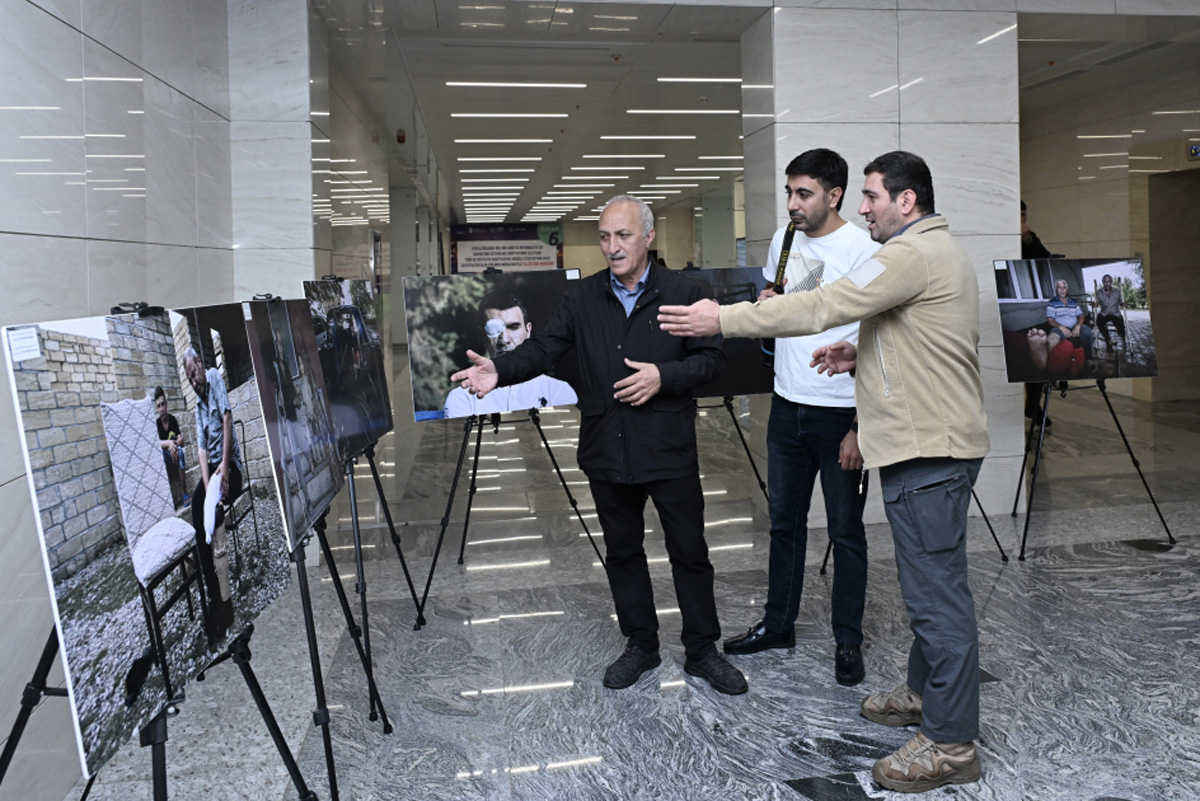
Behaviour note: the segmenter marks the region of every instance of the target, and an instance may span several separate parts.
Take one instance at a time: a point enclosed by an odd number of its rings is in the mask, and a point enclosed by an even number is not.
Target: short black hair
[[[161,385],[156,387],[153,393],[153,400],[156,401],[160,398],[166,399],[165,391]]]
[[[482,298],[477,306],[480,317],[484,316],[485,310],[490,309],[501,311],[515,307],[520,308],[524,322],[529,323],[528,313],[523,303],[509,291],[502,289],[493,289]]]
[[[842,195],[838,200],[836,208],[840,212],[848,182],[848,164],[837,152],[822,148],[817,148],[805,152],[794,158],[787,166],[785,172],[788,177],[804,175],[816,179],[827,193],[836,187],[842,189]]]
[[[1020,210],[1023,212],[1027,211],[1027,207],[1025,202],[1022,199],[1020,202]]]
[[[921,157],[907,151],[892,151],[879,156],[866,165],[863,172],[865,177],[875,172],[881,174],[883,186],[893,201],[904,190],[912,190],[916,197],[915,207],[924,214],[935,214],[933,185],[930,171],[926,163]]]

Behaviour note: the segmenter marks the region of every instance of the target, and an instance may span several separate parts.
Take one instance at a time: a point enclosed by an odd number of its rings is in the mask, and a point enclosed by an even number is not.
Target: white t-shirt
[[[775,339],[775,392],[793,402],[819,406],[854,407],[854,378],[847,373],[830,377],[809,366],[812,352],[818,347],[844,340],[857,344],[859,324],[853,323],[833,328],[819,334]],[[814,239],[797,230],[795,234],[785,272],[786,279],[785,293],[810,290],[838,279],[870,258],[880,246],[871,240],[867,232],[847,221],[834,232]],[[770,283],[774,280],[787,226],[775,232],[769,249],[768,266],[764,268],[764,275]]]
[[[455,418],[512,411],[517,412],[530,409],[573,404],[577,402],[576,393],[569,384],[561,380],[542,374],[522,383],[494,389],[481,400],[460,387],[453,389],[446,398],[443,411],[446,418]]]

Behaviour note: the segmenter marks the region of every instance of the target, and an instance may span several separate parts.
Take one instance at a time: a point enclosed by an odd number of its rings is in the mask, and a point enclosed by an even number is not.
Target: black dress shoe
[[[861,682],[865,676],[865,669],[860,646],[856,644],[838,643],[835,658],[835,679],[842,686],[854,686]]]
[[[707,656],[697,660],[687,660],[684,665],[685,673],[705,679],[713,688],[722,693],[730,695],[744,694],[748,689],[748,684],[743,674],[719,654],[714,651]]]
[[[622,689],[633,685],[643,673],[660,665],[661,659],[658,651],[647,651],[635,645],[629,644],[621,656],[607,667],[603,680],[604,686],[613,689]]]
[[[781,633],[774,632],[767,629],[764,622],[760,621],[749,629],[745,634],[724,641],[724,653],[734,655],[750,654],[769,649],[784,648],[795,648],[795,632],[793,628]]]

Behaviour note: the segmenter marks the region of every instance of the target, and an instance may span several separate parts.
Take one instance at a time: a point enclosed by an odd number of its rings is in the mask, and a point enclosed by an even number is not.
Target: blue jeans
[[[803,588],[808,515],[815,479],[820,475],[828,521],[828,532],[833,544],[834,574],[832,590],[832,625],[835,642],[856,644],[863,642],[862,624],[867,578],[867,545],[862,519],[864,497],[859,494],[861,470],[843,470],[839,463],[840,446],[855,417],[855,408],[821,407],[794,403],[774,394],[767,433],[770,536],[769,583],[764,621],[770,631],[783,632],[794,627]]]
[[[937,742],[960,743],[979,738],[979,657],[976,615],[968,580],[965,535],[972,488],[983,460],[943,458],[914,459],[882,467],[879,474],[887,516],[892,529],[900,585],[914,637],[909,656],[907,682],[912,691],[922,695],[922,733]]]

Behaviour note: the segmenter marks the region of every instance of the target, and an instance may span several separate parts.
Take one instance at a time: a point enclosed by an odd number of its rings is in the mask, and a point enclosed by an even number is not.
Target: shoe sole
[[[748,684],[744,684],[736,687],[731,687],[727,685],[722,685],[717,682],[707,673],[694,667],[689,664],[685,663],[684,668],[686,673],[693,676],[704,679],[708,684],[719,692],[728,695],[739,695],[748,691]]]
[[[891,710],[885,713],[878,713],[870,711],[864,707],[860,707],[860,714],[867,719],[880,724],[895,727],[900,727],[922,723],[923,717],[920,712],[902,712]]]
[[[877,763],[872,769],[873,780],[880,786],[893,791],[905,793],[921,793],[950,784],[967,784],[977,782],[981,776],[980,763],[977,759],[961,772],[953,773],[937,777],[922,777],[909,781],[890,779],[883,774]]]
[[[624,689],[635,684],[642,675],[650,670],[658,667],[661,663],[661,655],[656,655],[652,661],[644,666],[631,680],[626,683],[610,683],[606,678],[602,682],[604,686],[610,689]]]
[[[865,677],[865,668],[861,673],[848,677],[844,677],[835,673],[835,679],[840,686],[855,686],[863,681]]]

